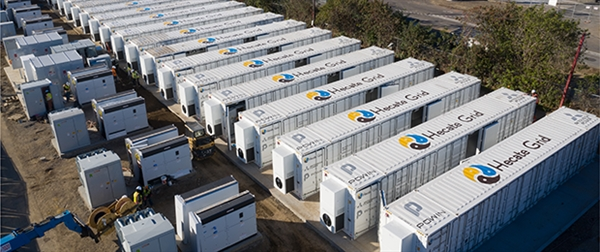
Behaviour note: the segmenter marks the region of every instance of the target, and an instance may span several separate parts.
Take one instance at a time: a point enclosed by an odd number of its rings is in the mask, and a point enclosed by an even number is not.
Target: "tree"
[[[313,6],[312,0],[283,0],[283,8],[285,9],[285,13],[286,19],[292,19],[305,22],[309,28],[311,26]],[[317,10],[315,7],[315,13]]]
[[[459,56],[454,63],[453,67],[464,73],[470,74],[481,78],[484,85],[493,89],[500,87],[506,87],[527,92],[533,89],[537,90],[540,96],[540,103],[548,108],[557,108],[567,74],[577,46],[579,37],[583,31],[577,27],[579,22],[565,19],[562,12],[558,12],[552,9],[546,11],[541,5],[527,8],[512,3],[483,7],[474,8],[466,13],[466,18],[462,21],[477,24],[477,34],[472,37],[463,35],[462,42],[453,50],[454,54]]]

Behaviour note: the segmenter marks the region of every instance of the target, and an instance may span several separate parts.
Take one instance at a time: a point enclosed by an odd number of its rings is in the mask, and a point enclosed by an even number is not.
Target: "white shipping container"
[[[261,14],[264,10],[254,7],[245,7],[236,9],[190,17],[184,18],[177,20],[171,20],[161,23],[155,23],[141,26],[117,29],[112,33],[120,35],[123,41],[126,42],[136,37],[163,34],[172,31],[178,31],[182,33],[192,33],[196,32],[195,27],[234,19],[244,17]],[[116,36],[111,36],[111,40]],[[113,49],[118,51],[118,47]]]
[[[486,151],[464,163],[390,204],[380,217],[380,239],[381,249],[392,249],[398,251],[472,251],[539,201],[577,172],[597,155],[600,119],[593,115],[585,112],[562,107]]]
[[[201,111],[202,105],[208,98],[208,94],[217,90],[229,87],[269,75],[310,64],[333,57],[355,51],[360,49],[361,41],[343,36],[308,45],[279,52],[222,67],[217,68],[204,72],[185,76],[184,80],[194,85],[198,91],[198,100],[196,106],[196,110],[201,121],[204,121],[204,115]]]
[[[394,61],[394,54],[390,51],[382,51],[375,47],[373,47],[346,54],[312,64],[279,73],[214,92],[210,95],[210,99],[203,104],[206,114],[206,126],[209,133],[214,136],[222,136],[230,148],[236,143],[234,123],[238,121],[238,113],[267,103],[272,102],[333,82],[389,64]],[[254,148],[253,141],[244,141],[245,145],[250,146],[250,150],[238,146],[238,155],[245,163],[255,161],[261,167],[271,162],[270,155],[272,147]],[[259,134],[247,138],[259,138]],[[339,91],[349,90],[346,86]],[[245,152],[251,156],[244,155]],[[433,69],[430,74],[433,76]],[[262,158],[263,154],[267,158]]]
[[[283,16],[277,14],[267,13],[265,14],[252,16],[234,20],[227,21],[227,23],[220,23],[202,26],[183,32],[179,31],[175,31],[155,36],[143,37],[139,39],[135,39],[131,41],[126,45],[126,57],[128,64],[137,69],[139,60],[139,69],[143,67],[147,70],[141,74],[146,74],[150,73],[155,74],[155,70],[153,58],[145,52],[148,49],[152,49],[166,45],[174,44],[181,41],[190,42],[194,42],[198,45],[209,44],[203,40],[209,41],[207,37],[228,32],[247,28],[260,26],[283,20]],[[133,47],[134,55],[127,55],[130,50],[129,47]],[[141,55],[141,57],[135,57],[135,55]],[[198,53],[202,51],[197,51],[193,53]]]
[[[275,147],[275,137],[342,112],[355,106],[366,103],[394,92],[433,78],[433,64],[411,58],[385,66],[363,73],[357,73],[356,68],[344,69],[340,72],[320,78],[335,79],[342,77],[346,78],[318,88],[326,92],[330,95],[320,98],[313,96],[319,92],[311,91],[303,91],[298,94],[260,106],[253,106],[246,111],[239,113],[240,121],[234,124],[235,141],[237,150],[236,154],[244,163],[254,162],[260,167],[264,167],[272,162],[272,151]],[[377,55],[386,62],[388,57],[393,57],[393,51],[381,50],[386,53]],[[299,82],[301,90],[314,89],[308,84]],[[308,78],[309,83],[316,81]],[[207,128],[209,124],[207,119]]]
[[[524,128],[532,122],[535,106],[535,99],[527,94],[502,88],[487,95],[444,114],[423,124],[398,133],[394,136],[354,155],[327,166],[323,172],[323,180],[333,180],[344,186],[346,204],[343,211],[345,221],[343,231],[354,240],[377,225],[380,207],[380,198],[378,192],[384,191],[386,202],[391,202],[433,179],[459,164],[461,160],[479,153]],[[321,222],[326,223],[324,216],[333,214],[331,206],[321,200]],[[325,194],[331,194],[333,189],[324,187],[320,189]],[[361,180],[364,173],[372,179],[366,181]]]
[[[175,97],[182,105],[182,112],[188,116],[196,115],[198,110],[197,101],[198,97],[196,92],[190,93],[193,96],[183,95],[187,93],[177,94],[175,85],[180,85],[183,81],[185,76],[244,61],[257,57],[295,48],[306,45],[323,41],[331,38],[331,31],[325,30],[318,28],[312,28],[291,33],[263,39],[220,50],[178,59],[162,63],[163,67],[157,71],[157,75],[159,87],[161,94],[166,100]],[[204,38],[200,41],[210,41],[210,38]],[[188,83],[193,86],[191,82]]]
[[[480,80],[474,77],[452,72],[436,78],[402,90],[374,101],[362,105],[354,106],[349,110],[337,112],[335,116],[318,121],[305,127],[290,131],[275,138],[277,144],[272,155],[273,162],[274,184],[278,185],[277,180],[294,179],[294,188],[277,188],[284,193],[293,191],[296,196],[303,200],[318,192],[321,179],[321,172],[324,167],[353,154],[383,141],[406,129],[413,127],[449,111],[477,98],[479,94]],[[284,128],[297,123],[293,120],[289,120],[282,123]],[[313,91],[317,97],[327,97],[321,92]],[[351,102],[350,99],[342,102]]]

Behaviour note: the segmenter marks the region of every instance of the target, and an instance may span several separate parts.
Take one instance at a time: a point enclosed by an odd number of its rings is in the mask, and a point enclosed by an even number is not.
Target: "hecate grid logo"
[[[294,76],[290,74],[287,74],[283,73],[285,74],[280,74],[273,76],[272,80],[278,82],[285,83],[290,82],[294,80]]]
[[[150,7],[146,7],[144,8],[138,8],[137,11],[140,12],[150,11],[152,9]]]
[[[218,51],[220,55],[221,54],[226,55],[230,55],[234,54],[238,52],[238,50],[234,48],[225,48],[227,49],[222,49]]]
[[[160,13],[152,15],[151,14],[150,18],[160,18],[164,17],[164,14]]]
[[[180,30],[180,33],[183,34],[191,34],[196,32],[196,29],[190,28],[186,29],[184,29]]]
[[[126,5],[129,6],[137,5],[140,3],[136,1],[132,1],[134,2],[127,2]]]
[[[243,65],[246,67],[257,68],[263,66],[264,63],[260,60],[251,60],[243,62]]]
[[[475,164],[463,169],[463,173],[466,177],[475,182],[478,182],[486,184],[492,184],[498,182],[500,179],[500,175],[493,169],[487,166]]]
[[[368,122],[373,121],[376,117],[374,113],[370,111],[366,110],[356,110],[352,112],[351,111],[348,115],[348,118],[354,121],[359,122],[365,123]]]
[[[312,100],[323,101],[328,99],[331,98],[331,93],[328,92],[323,90],[313,90],[315,91],[308,92],[306,96],[310,99]]]
[[[213,43],[217,40],[215,38],[209,37],[207,38],[203,38],[198,40],[199,43]]]
[[[171,20],[173,21],[169,21],[162,23],[167,26],[178,25],[179,23],[179,21],[175,20]]]
[[[428,148],[431,144],[427,138],[420,135],[414,134],[408,134],[399,138],[399,143],[404,147],[416,150],[420,150]]]

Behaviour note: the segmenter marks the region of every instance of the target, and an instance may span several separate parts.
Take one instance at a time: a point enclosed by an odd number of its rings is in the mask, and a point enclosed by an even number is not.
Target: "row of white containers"
[[[600,119],[593,115],[580,111],[563,107],[510,137],[481,154],[476,156],[406,195],[385,207],[379,216],[373,216],[380,219],[379,230],[380,250],[388,251],[472,251],[542,199],[576,173],[597,155]]]

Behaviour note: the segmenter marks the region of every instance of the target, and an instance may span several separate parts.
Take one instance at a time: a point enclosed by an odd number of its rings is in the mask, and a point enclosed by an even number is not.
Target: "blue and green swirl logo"
[[[400,145],[404,146],[404,147],[416,150],[420,150],[428,148],[430,144],[429,140],[425,137],[419,135],[413,134],[407,134],[407,135],[400,137],[399,140]]]
[[[493,169],[487,166],[475,164],[463,169],[463,174],[469,179],[475,182],[479,182],[485,184],[492,184],[498,182],[500,179],[500,175]]]
[[[348,115],[348,118],[354,121],[359,122],[365,123],[368,122],[373,121],[376,117],[374,113],[370,111],[364,110],[357,110],[352,112],[351,111]]]
[[[243,62],[243,65],[246,67],[257,68],[263,66],[264,63],[260,60],[251,60]]]
[[[140,12],[149,11],[152,9],[149,7],[145,7],[143,8],[138,8],[137,11]]]
[[[140,3],[136,1],[132,1],[134,2],[127,2],[126,5],[129,6],[137,5]]]
[[[151,14],[150,18],[160,18],[164,17],[164,14],[160,13],[152,15]]]
[[[191,34],[196,32],[196,29],[190,28],[188,29],[183,29],[179,31],[182,34]]]
[[[272,80],[278,82],[285,83],[290,82],[294,80],[294,76],[290,74],[285,74],[285,73],[283,74],[279,74],[272,77]]]
[[[307,98],[314,100],[321,101],[327,100],[327,99],[331,98],[331,93],[328,92],[323,90],[316,90],[309,92],[306,94]]]
[[[217,40],[211,37],[207,37],[209,38],[202,38],[197,41],[200,43],[213,43]]]
[[[237,53],[238,51],[237,49],[233,48],[225,48],[227,49],[222,49],[217,52],[220,54],[227,55],[231,55]]]
[[[176,25],[180,24],[179,23],[179,21],[175,20],[171,20],[173,21],[167,21],[162,24],[169,26]]]

